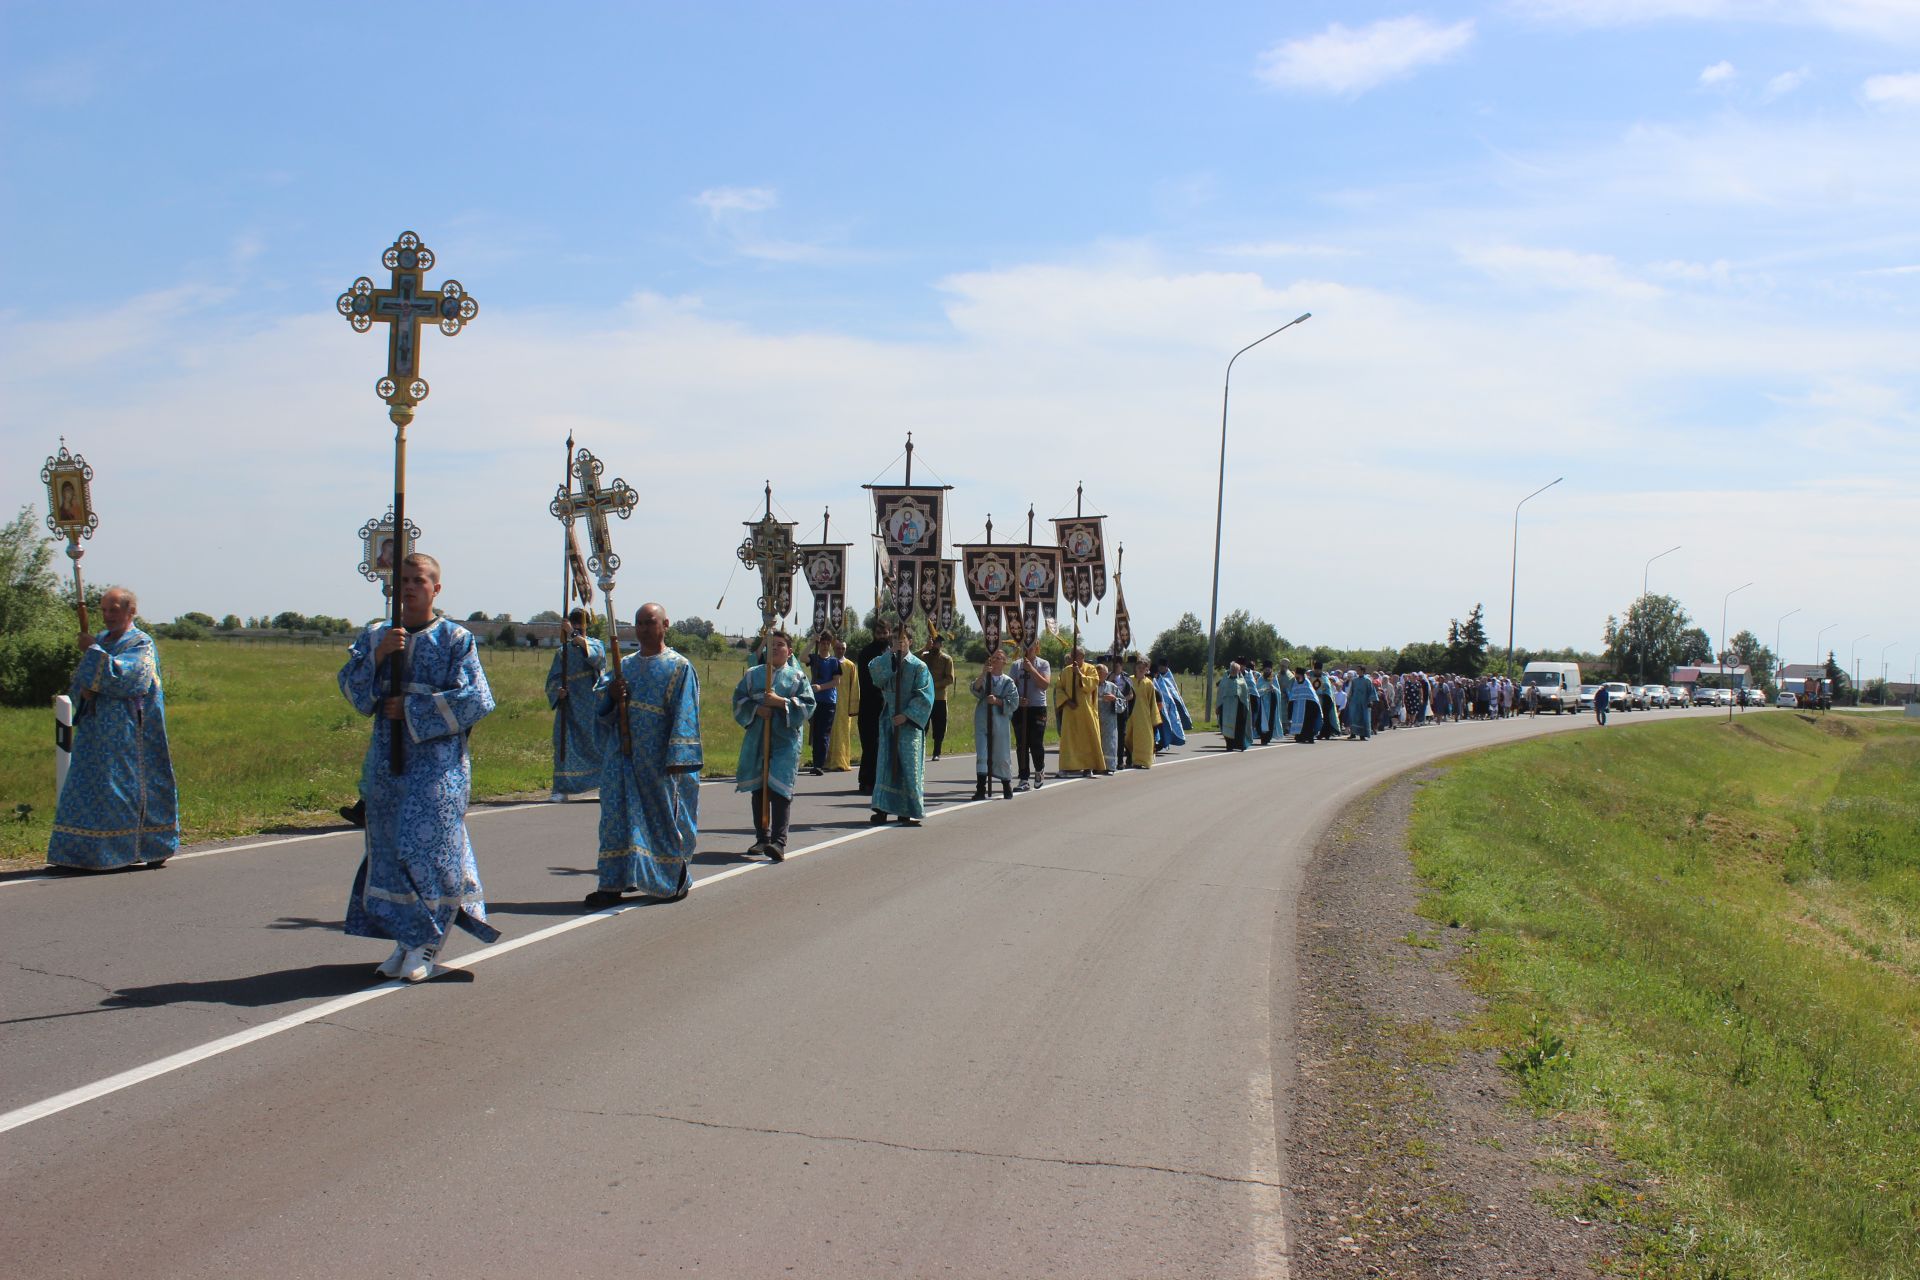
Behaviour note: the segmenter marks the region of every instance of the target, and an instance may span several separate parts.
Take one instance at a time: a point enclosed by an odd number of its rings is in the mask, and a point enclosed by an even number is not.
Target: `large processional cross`
[[[563,485],[550,505],[550,513],[567,525],[583,515],[587,521],[591,553],[586,563],[604,596],[608,630],[609,657],[613,671],[619,674],[621,661],[618,638],[618,616],[614,608],[612,592],[621,561],[612,544],[609,516],[627,519],[639,502],[638,492],[619,477],[603,488],[600,483],[605,465],[585,448],[573,454],[572,476],[578,483],[578,491]],[[616,709],[623,754],[631,756],[631,729],[624,704]]]
[[[762,519],[746,523],[748,531],[736,553],[743,566],[760,570],[761,594],[758,601],[762,622],[760,645],[765,682],[763,693],[773,692],[775,674],[770,661],[770,640],[774,619],[788,611],[792,602],[792,577],[799,565],[793,523],[778,521],[771,509],[771,485],[769,480],[764,489],[765,505]],[[772,737],[771,720],[762,725],[762,763],[759,793],[761,829],[770,830],[772,793],[769,785]]]
[[[415,406],[429,394],[429,386],[419,373],[419,345],[421,325],[434,321],[445,336],[456,336],[477,313],[479,307],[457,280],[448,279],[437,289],[426,289],[423,277],[437,259],[411,230],[403,232],[381,257],[391,274],[391,284],[379,289],[364,275],[336,299],[336,307],[357,332],[368,332],[376,322],[389,325],[388,372],[376,382],[376,394],[388,405],[389,417],[395,426],[393,511],[395,538],[388,586],[392,605],[392,626],[402,625],[402,605],[399,578],[408,551],[405,499],[406,428],[414,416]],[[398,697],[406,682],[404,652],[389,660],[390,692]],[[392,733],[391,771],[397,775],[404,771],[404,734]]]

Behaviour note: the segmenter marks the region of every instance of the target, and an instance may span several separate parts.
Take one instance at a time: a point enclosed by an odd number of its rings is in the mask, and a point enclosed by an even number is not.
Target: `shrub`
[[[53,695],[66,691],[78,656],[73,637],[50,630],[37,630],[24,633],[0,636],[0,704],[15,706],[45,706]]]

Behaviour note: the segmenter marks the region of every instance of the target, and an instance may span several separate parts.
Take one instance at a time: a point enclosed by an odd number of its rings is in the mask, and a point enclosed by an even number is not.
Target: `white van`
[[[1524,709],[1526,702],[1526,688],[1537,687],[1540,708],[1553,710],[1556,714],[1564,712],[1578,712],[1581,675],[1578,663],[1565,662],[1535,661],[1528,663],[1524,671],[1519,691],[1518,705]]]

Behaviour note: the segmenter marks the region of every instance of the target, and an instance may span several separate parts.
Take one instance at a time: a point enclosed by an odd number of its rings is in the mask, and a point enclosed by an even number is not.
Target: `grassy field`
[[[170,739],[180,794],[183,840],[192,841],[338,823],[337,807],[353,800],[370,729],[338,692],[335,677],[347,645],[160,640]],[[551,652],[489,648],[482,656],[499,708],[477,726],[471,740],[476,798],[545,793],[551,783],[551,716],[543,693]],[[54,809],[51,711],[0,707],[0,859],[16,865],[43,857]],[[731,694],[746,665],[739,656],[697,662],[703,692],[702,725],[708,774],[732,774],[743,734],[731,717]],[[955,754],[972,751],[972,700],[963,694],[952,702],[945,750]],[[956,674],[962,683],[978,674],[978,665],[959,663]],[[1190,679],[1189,700],[1197,712],[1199,681]]]
[[[1623,1274],[1687,1277],[1920,1277],[1920,726],[1891,719],[1775,713],[1558,737],[1467,757],[1422,790],[1411,831],[1417,869],[1433,891],[1423,907],[1437,922],[1476,929],[1469,976],[1492,1001],[1492,1033],[1527,1097],[1654,1175],[1644,1201],[1595,1181],[1569,1211],[1624,1220],[1635,1228]]]

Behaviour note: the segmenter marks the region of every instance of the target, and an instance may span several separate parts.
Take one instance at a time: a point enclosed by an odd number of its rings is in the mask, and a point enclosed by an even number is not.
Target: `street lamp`
[[[1720,657],[1721,675],[1731,680],[1727,669],[1728,665],[1727,632],[1727,609],[1731,596],[1755,584],[1751,581],[1728,592],[1723,598],[1723,610],[1722,643]],[[1729,704],[1729,722],[1731,722],[1735,705],[1743,700],[1736,696],[1735,703]]]
[[[1859,641],[1870,637],[1870,633],[1866,633],[1854,639],[1850,647],[1850,658],[1849,667],[1852,675],[1853,687],[1854,705],[1858,707],[1860,700],[1860,691],[1858,675],[1858,667],[1857,648]]]
[[[1835,628],[1840,624],[1829,624],[1817,633],[1816,638],[1816,665],[1822,666],[1823,672],[1825,664],[1824,661],[1818,658],[1818,652],[1820,647],[1820,643],[1826,632]]]
[[[1883,684],[1882,705],[1886,705],[1888,700],[1887,684],[1888,680],[1888,667],[1886,655],[1891,648],[1896,647],[1899,642],[1895,640],[1882,648],[1882,680]]]
[[[1207,670],[1203,719],[1212,719],[1215,678],[1215,664],[1217,633],[1217,618],[1224,493],[1224,471],[1231,370],[1239,356],[1280,333],[1311,318],[1309,311],[1237,351],[1228,363],[1223,384],[1222,420],[1219,475],[1216,502],[1216,538],[1213,569],[1212,599],[1209,622]]]
[[[1643,606],[1648,593],[1648,574],[1652,563],[1681,549],[1679,544],[1648,559],[1643,569],[1643,587],[1640,601]],[[1640,667],[1639,672],[1640,679],[1644,684],[1645,672],[1645,620],[1643,616],[1641,623]]]
[[[1798,613],[1802,610],[1798,608],[1780,616],[1776,623],[1776,644],[1774,648],[1774,658],[1776,665],[1776,681],[1778,677],[1778,670],[1785,665],[1782,659],[1781,640],[1781,625],[1786,619]]]
[[[1512,556],[1510,578],[1509,641],[1507,648],[1506,677],[1510,682],[1512,675],[1514,639],[1514,613],[1517,588],[1517,533],[1520,508],[1529,500],[1562,482],[1564,476],[1558,478],[1523,498],[1516,505],[1514,518]]]

